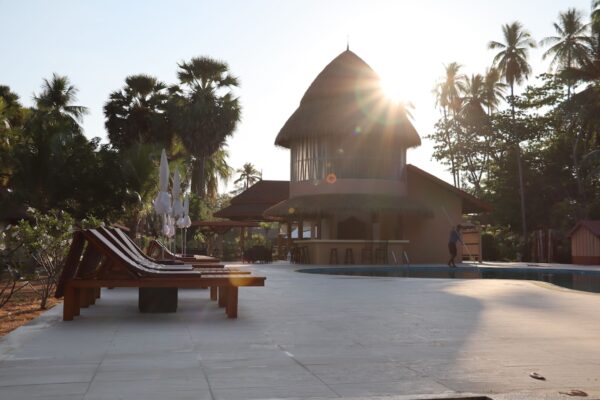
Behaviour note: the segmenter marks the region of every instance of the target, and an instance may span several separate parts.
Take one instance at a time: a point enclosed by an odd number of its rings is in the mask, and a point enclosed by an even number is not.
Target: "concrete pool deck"
[[[600,399],[600,295],[569,290],[538,282],[498,280],[458,280],[333,276],[296,273],[297,265],[275,264],[251,266],[254,271],[267,275],[266,288],[241,288],[239,318],[231,321],[208,297],[207,290],[180,290],[179,311],[175,314],[138,314],[136,289],[103,290],[103,298],[73,321],[62,323],[60,305],[0,340],[0,399],[229,399],[406,399],[455,397],[465,394],[484,394],[493,399],[572,398],[558,393],[576,389],[586,391],[591,399]],[[528,376],[535,371],[547,379],[541,382]]]

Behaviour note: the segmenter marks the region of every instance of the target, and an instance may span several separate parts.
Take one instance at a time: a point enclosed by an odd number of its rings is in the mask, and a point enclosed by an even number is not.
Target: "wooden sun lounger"
[[[152,266],[153,264],[155,269],[174,270],[188,270],[204,268],[217,269],[224,268],[224,265],[219,263],[201,263],[194,260],[194,261],[187,263],[174,260],[157,260],[147,255],[137,246],[133,240],[118,228],[113,228],[111,229],[102,227],[97,230],[108,238],[111,242],[129,255],[134,259],[145,265]]]
[[[163,258],[171,260],[176,260],[185,262],[204,263],[218,263],[220,260],[216,258],[208,256],[200,255],[177,255],[173,253],[165,246],[159,240],[153,239],[149,244],[146,253],[149,256],[155,258]]]
[[[215,274],[213,270],[174,271],[154,270],[137,262],[116,246],[96,229],[75,232],[73,240],[61,278],[57,286],[55,297],[59,298],[64,296],[63,320],[68,321],[80,313],[80,308],[94,304],[100,293],[101,287],[176,288],[194,288],[211,287],[211,300],[219,300],[219,306],[224,307],[229,318],[237,318],[238,298],[238,288],[244,286],[264,286],[265,277],[239,273]]]

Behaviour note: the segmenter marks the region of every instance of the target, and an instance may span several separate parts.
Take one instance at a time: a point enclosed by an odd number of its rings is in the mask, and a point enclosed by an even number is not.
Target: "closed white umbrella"
[[[168,237],[169,230],[167,218],[171,211],[171,196],[168,191],[169,179],[169,167],[166,152],[163,148],[161,155],[161,159],[159,169],[159,192],[153,202],[154,209],[157,214],[162,216],[163,224],[161,232],[163,236]]]
[[[182,245],[183,253],[186,254],[186,250],[185,248],[187,243],[185,237],[187,233],[187,228],[191,227],[191,220],[189,216],[189,196],[185,196],[184,198],[182,210],[182,215],[177,221],[177,227],[184,229],[184,234],[182,240]]]
[[[160,215],[169,214],[171,211],[171,196],[168,192],[169,176],[169,167],[167,157],[164,148],[162,151],[160,164],[159,169],[159,191],[157,196],[153,202],[154,208],[156,213]]]
[[[179,171],[177,168],[174,173],[172,193],[173,203],[172,215],[177,219],[183,215],[183,207],[181,199],[181,187]]]

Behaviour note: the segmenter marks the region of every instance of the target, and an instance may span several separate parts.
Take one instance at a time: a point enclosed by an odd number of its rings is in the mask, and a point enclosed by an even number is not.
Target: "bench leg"
[[[97,288],[90,288],[88,291],[88,301],[90,305],[95,305],[96,301],[96,296]]]
[[[101,297],[101,289],[99,286],[96,290],[96,299],[100,299]]]
[[[218,299],[218,290],[217,286],[211,286],[210,289],[210,300],[215,301]]]
[[[78,288],[74,288],[74,299],[72,306],[72,312],[74,316],[79,316],[80,314],[80,302],[79,300],[81,296],[81,290],[83,289]]]
[[[238,287],[229,287],[227,291],[227,298],[226,313],[229,318],[237,318],[238,300]]]
[[[64,295],[63,308],[63,321],[69,321],[73,320],[74,315],[73,311],[75,302],[79,303],[79,298],[75,296],[75,289],[71,285],[67,284]]]
[[[82,288],[80,289],[79,290],[79,306],[82,308],[88,308],[90,304],[89,295],[89,289],[87,288]]]
[[[222,307],[226,307],[227,301],[227,294],[228,288],[226,287],[220,286],[218,289],[218,306],[222,308]]]

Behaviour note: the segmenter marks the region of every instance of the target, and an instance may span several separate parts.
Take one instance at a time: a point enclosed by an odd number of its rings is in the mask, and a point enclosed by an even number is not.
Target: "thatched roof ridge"
[[[354,53],[348,50],[341,54],[328,64],[312,83],[304,95],[297,110],[291,115],[278,134],[274,144],[289,148],[292,141],[306,137],[322,136],[349,136],[359,131],[370,134],[391,135],[400,138],[406,147],[414,147],[421,144],[419,135],[402,108],[388,99],[384,94],[380,84],[380,79],[370,66]]]

